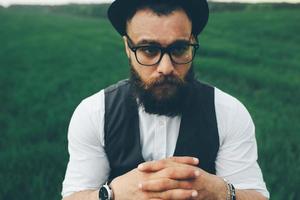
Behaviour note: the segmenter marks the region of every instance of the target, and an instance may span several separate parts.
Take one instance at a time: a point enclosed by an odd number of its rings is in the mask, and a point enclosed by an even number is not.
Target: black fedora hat
[[[187,14],[191,18],[193,26],[193,33],[196,37],[202,31],[207,23],[209,14],[209,10],[207,0],[115,0],[110,6],[108,10],[108,17],[110,21],[119,34],[123,36],[126,35],[126,21],[130,13],[134,12],[136,9],[138,7],[144,3],[147,3],[147,1],[161,2],[165,3],[169,2],[173,4],[175,3],[184,9]]]

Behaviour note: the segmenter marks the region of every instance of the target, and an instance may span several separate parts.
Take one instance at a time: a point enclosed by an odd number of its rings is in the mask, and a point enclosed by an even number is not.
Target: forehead
[[[187,40],[190,38],[192,30],[192,24],[188,17],[184,11],[180,9],[176,10],[169,14],[165,15],[159,15],[155,13],[149,9],[143,9],[139,10],[127,24],[127,32],[130,37],[136,42],[143,40],[153,40],[158,42],[161,44],[168,44],[176,40],[183,39]]]

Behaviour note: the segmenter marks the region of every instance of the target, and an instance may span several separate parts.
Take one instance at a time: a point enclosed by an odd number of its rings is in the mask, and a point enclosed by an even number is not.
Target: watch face
[[[101,187],[100,192],[99,190],[99,195],[101,200],[108,200],[109,198],[109,194],[106,188],[105,187]]]

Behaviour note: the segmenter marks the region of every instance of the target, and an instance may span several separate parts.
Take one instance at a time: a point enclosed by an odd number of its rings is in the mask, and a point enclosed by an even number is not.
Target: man
[[[108,13],[109,18],[116,30],[123,36],[126,52],[131,68],[131,80],[125,80],[113,85],[86,99],[76,108],[70,123],[68,137],[70,158],[63,186],[62,194],[65,200],[100,200],[112,199],[116,200],[173,199],[226,200],[266,200],[269,196],[257,160],[257,150],[253,123],[249,114],[245,108],[239,101],[218,89],[200,82],[194,78],[192,62],[198,47],[197,37],[206,25],[208,18],[208,8],[206,0],[116,0],[110,7]]]

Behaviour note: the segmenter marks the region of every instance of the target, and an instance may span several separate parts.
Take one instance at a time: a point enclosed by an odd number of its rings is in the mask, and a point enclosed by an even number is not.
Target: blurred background
[[[0,200],[18,200],[22,199],[39,200],[60,200],[61,186],[68,161],[67,142],[67,132],[69,121],[74,110],[81,100],[95,93],[118,80],[128,77],[129,69],[121,38],[114,30],[106,18],[107,4],[89,1],[94,4],[42,5],[21,5],[27,2],[2,0],[0,5]],[[231,94],[241,100],[249,110],[256,125],[256,134],[259,150],[259,160],[272,200],[299,200],[300,170],[300,105],[300,4],[292,3],[234,3],[210,2],[211,15],[206,29],[199,38],[201,47],[195,62],[197,77]],[[44,3],[42,1],[32,1],[28,4]],[[53,2],[58,4],[67,2]]]

